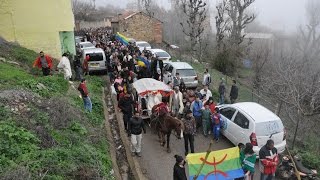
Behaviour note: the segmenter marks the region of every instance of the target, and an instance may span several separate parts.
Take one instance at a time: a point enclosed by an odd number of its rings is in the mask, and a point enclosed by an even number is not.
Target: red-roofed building
[[[162,43],[163,33],[163,29],[162,24],[163,22],[158,19],[154,18],[143,12],[137,12],[127,11],[121,14],[120,14],[111,21],[111,25],[113,30],[113,32],[119,32],[129,38],[132,38],[138,41],[145,41],[153,43]]]

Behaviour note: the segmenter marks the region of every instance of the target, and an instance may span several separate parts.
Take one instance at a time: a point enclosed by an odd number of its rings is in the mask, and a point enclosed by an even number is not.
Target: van
[[[92,71],[105,71],[107,70],[106,63],[106,57],[104,51],[100,48],[94,48],[92,49],[87,49],[83,50],[83,59],[86,59],[87,56],[89,56],[88,64],[88,68],[89,72]]]
[[[195,71],[191,65],[185,62],[164,62],[164,70],[170,72],[172,76],[172,77],[176,75],[176,73],[179,73],[180,76],[183,80],[187,88],[196,88],[198,85],[198,79],[197,75]]]
[[[252,143],[254,152],[258,155],[261,147],[265,145],[268,140],[271,139],[274,141],[274,146],[278,149],[278,153],[282,153],[285,149],[286,143],[286,132],[282,122],[280,118],[275,114],[266,108],[259,104],[252,102],[243,102],[239,103],[231,104],[226,104],[218,106],[220,110],[221,117],[223,122],[222,134],[228,139],[235,145],[238,145],[239,142],[244,144],[248,143]]]

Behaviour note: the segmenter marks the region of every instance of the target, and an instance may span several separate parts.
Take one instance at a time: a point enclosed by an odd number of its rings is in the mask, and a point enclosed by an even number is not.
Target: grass
[[[106,179],[113,179],[109,172],[112,168],[104,126],[104,117],[102,101],[102,88],[104,84],[101,77],[87,77],[87,84],[93,104],[93,113],[84,113],[83,103],[76,88],[78,84],[75,82],[75,89],[60,75],[55,75],[47,77],[35,76],[35,72],[31,67],[33,61],[37,55],[37,53],[22,47],[10,44],[0,45],[0,57],[20,63],[20,66],[0,62],[0,90],[23,89],[39,94],[41,98],[33,100],[29,99],[26,103],[31,110],[28,112],[22,112],[18,114],[11,111],[9,106],[14,102],[0,101],[0,179],[77,179],[81,178]],[[39,84],[43,84],[45,88],[39,88]],[[37,103],[38,99],[42,101],[42,104]],[[63,114],[64,107],[67,112]]]

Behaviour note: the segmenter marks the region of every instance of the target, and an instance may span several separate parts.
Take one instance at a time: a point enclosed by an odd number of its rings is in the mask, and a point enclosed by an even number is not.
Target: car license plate
[[[90,67],[99,67],[99,64],[89,64]]]

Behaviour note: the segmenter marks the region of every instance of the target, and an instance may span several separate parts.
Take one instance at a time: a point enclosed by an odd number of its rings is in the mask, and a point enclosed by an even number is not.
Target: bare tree
[[[90,1],[77,0],[73,0],[72,2],[73,10],[74,15],[76,20],[90,20],[91,16],[90,18],[91,14],[95,11],[95,3]]]

